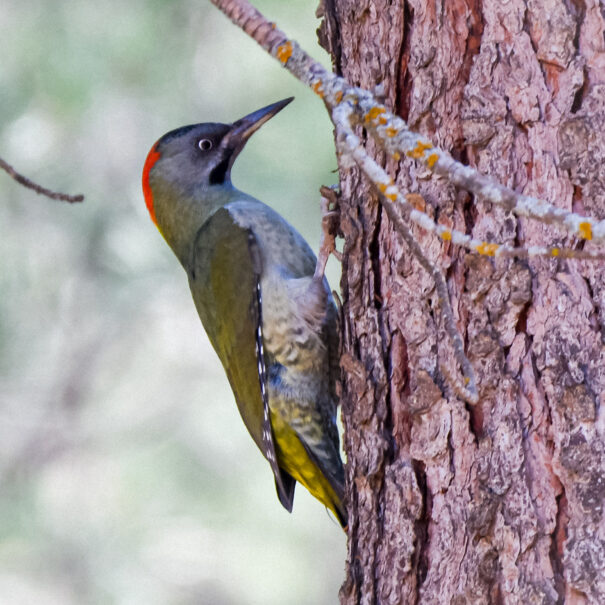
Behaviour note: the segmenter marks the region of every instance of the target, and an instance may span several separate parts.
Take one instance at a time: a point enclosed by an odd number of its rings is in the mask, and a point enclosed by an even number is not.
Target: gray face
[[[160,159],[152,171],[151,178],[157,169],[161,174],[161,178],[178,186],[179,189],[187,191],[202,186],[220,185],[230,180],[230,170],[235,150],[226,144],[225,135],[231,130],[231,125],[216,123],[208,123],[181,127],[164,135],[159,141],[156,148],[160,155]]]
[[[292,101],[293,96],[262,108],[243,117],[232,124],[208,123],[181,127],[164,135],[159,141],[155,149],[160,154],[160,158],[150,171],[150,185],[155,190],[155,183],[181,194],[189,195],[196,191],[205,190],[217,185],[230,184],[230,170],[235,159],[251,135],[283,108]]]

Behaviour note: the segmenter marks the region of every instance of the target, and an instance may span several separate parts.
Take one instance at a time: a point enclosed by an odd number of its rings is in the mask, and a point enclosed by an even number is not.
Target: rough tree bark
[[[346,334],[343,358],[343,412],[348,470],[350,523],[347,578],[341,590],[341,603],[605,603],[605,524],[603,519],[605,443],[605,344],[605,265],[574,260],[495,260],[467,253],[413,227],[428,256],[445,270],[452,302],[469,357],[477,373],[480,401],[474,408],[454,396],[440,366],[452,362],[431,279],[409,255],[358,170],[342,167],[341,231],[345,239],[342,286]],[[605,16],[597,0],[323,0],[320,41],[332,53],[335,69],[352,84],[379,91],[386,105],[443,148],[505,184],[558,205],[599,218],[605,217]],[[559,242],[572,247],[581,245],[552,228],[488,205],[419,170],[412,160],[391,161],[368,140],[368,149],[389,171],[403,191],[419,193],[418,201],[440,222],[482,238],[519,245]]]

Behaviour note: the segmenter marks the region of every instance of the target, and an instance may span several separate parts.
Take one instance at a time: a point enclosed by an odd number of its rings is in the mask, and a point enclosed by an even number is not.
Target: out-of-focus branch
[[[54,200],[64,201],[70,203],[76,203],[84,201],[84,195],[80,194],[76,195],[71,195],[53,191],[38,184],[17,172],[13,167],[0,157],[0,167],[14,179],[18,183],[38,193]]]

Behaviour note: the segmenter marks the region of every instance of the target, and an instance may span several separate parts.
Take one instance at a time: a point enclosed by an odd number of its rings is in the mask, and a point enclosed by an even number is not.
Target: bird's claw
[[[320,245],[314,277],[318,279],[323,279],[326,265],[331,253],[340,261],[342,261],[342,254],[336,249],[335,240],[339,225],[339,216],[338,203],[339,193],[332,187],[323,186],[320,188],[321,198],[320,204],[322,215],[322,231],[320,239]]]

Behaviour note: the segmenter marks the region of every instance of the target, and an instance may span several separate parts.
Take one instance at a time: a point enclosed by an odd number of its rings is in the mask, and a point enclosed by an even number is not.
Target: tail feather
[[[293,508],[293,504],[296,481],[291,475],[284,470],[280,468],[281,482],[281,486],[276,477],[275,482],[276,490],[279,501],[286,510],[291,513]]]

